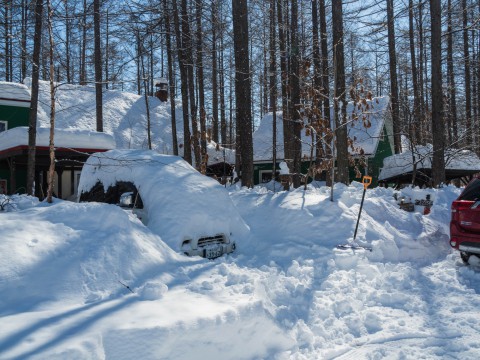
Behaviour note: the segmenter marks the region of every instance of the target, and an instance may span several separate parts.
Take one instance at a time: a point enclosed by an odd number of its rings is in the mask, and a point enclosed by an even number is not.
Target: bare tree
[[[396,54],[395,40],[394,19],[393,0],[387,0],[387,12],[388,34],[389,61],[390,77],[390,100],[391,106],[394,136],[394,145],[395,153],[401,153],[401,148],[400,123],[398,97],[397,65]]]
[[[94,48],[95,80],[96,104],[96,130],[99,132],[103,132],[103,105],[102,82],[102,62],[101,47],[100,18],[101,18],[100,11],[100,0],[94,0]]]
[[[252,129],[251,100],[251,80],[249,58],[248,13],[247,0],[232,0],[232,9],[234,41],[235,69],[235,88],[236,110],[237,134],[239,134],[240,146],[239,148],[237,144],[237,153],[240,148],[241,163],[237,168],[241,171],[242,186],[253,187],[253,152]]]
[[[49,70],[50,79],[49,77],[50,91],[50,121],[49,144],[49,154],[50,162],[47,180],[48,185],[47,190],[47,202],[52,204],[52,201],[55,173],[55,149],[54,145],[55,125],[55,89],[54,78],[55,74],[54,63],[54,43],[52,21],[53,11],[51,5],[51,1],[47,0],[47,19],[49,43],[49,65],[50,71]]]
[[[34,47],[32,63],[32,74],[31,97],[31,101],[29,117],[29,127],[28,131],[29,135],[28,152],[27,179],[27,195],[34,195],[35,191],[36,145],[37,114],[38,106],[39,80],[39,69],[40,55],[43,12],[43,0],[36,0],[35,7],[35,24]]]
[[[432,97],[432,129],[433,145],[432,174],[433,185],[438,186],[445,181],[445,162],[444,135],[443,106],[442,81],[442,64],[441,31],[441,0],[430,0],[431,30],[431,75]]]
[[[332,5],[333,45],[334,67],[335,77],[334,111],[336,130],[335,128],[337,156],[336,155],[338,173],[337,177],[338,181],[348,185],[349,179],[348,169],[349,165],[348,154],[348,140],[346,119],[347,121],[346,108],[345,77],[343,33],[343,14],[342,1],[335,1]]]

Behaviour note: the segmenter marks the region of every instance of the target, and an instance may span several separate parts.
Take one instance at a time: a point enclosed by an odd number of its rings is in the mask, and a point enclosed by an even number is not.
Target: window
[[[0,132],[6,131],[8,129],[7,125],[9,124],[5,121],[0,121]]]
[[[459,198],[459,200],[475,201],[479,199],[480,199],[480,179],[476,178],[469,183]]]

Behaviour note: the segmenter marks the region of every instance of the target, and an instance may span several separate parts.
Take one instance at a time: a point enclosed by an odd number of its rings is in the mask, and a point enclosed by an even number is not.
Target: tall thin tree
[[[236,110],[237,133],[239,134],[240,146],[239,152],[237,144],[237,150],[241,157],[241,162],[240,166],[242,185],[249,187],[253,187],[253,151],[251,101],[251,72],[249,60],[249,41],[247,0],[232,0],[232,8],[234,43],[235,69],[235,88]]]
[[[100,10],[100,0],[94,0],[94,60],[95,72],[96,114],[96,130],[99,132],[103,132],[103,105],[102,82],[102,65],[101,42],[100,23],[101,19]]]
[[[348,155],[348,137],[346,119],[347,121],[346,106],[345,79],[343,25],[343,10],[342,1],[334,1],[332,5],[333,56],[335,78],[334,79],[335,84],[334,91],[334,111],[336,130],[335,128],[337,156],[336,157],[338,173],[337,177],[338,181],[348,185],[349,179],[348,168],[349,164]]]
[[[393,0],[387,0],[387,18],[389,59],[390,83],[390,101],[394,134],[393,136],[395,153],[401,153],[401,137],[399,109],[399,105],[398,101],[399,97],[398,92],[397,67],[394,22],[394,15]]]
[[[29,135],[28,146],[27,184],[27,195],[35,195],[35,180],[36,158],[36,140],[37,118],[38,105],[39,83],[40,55],[42,36],[43,4],[43,0],[36,0],[35,7],[35,22],[34,45],[32,64],[31,102],[29,116],[29,126],[28,131]]]
[[[443,105],[442,82],[442,47],[441,38],[442,34],[441,13],[441,0],[430,0],[431,30],[431,76],[432,98],[432,133],[433,145],[432,174],[433,185],[438,186],[445,181],[445,163],[444,134]]]

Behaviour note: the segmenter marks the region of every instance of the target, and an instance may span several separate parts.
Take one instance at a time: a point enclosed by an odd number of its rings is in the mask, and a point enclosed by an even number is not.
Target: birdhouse
[[[168,98],[168,82],[165,78],[161,78],[155,82],[155,87],[156,89],[155,96],[161,100],[159,101],[166,102]]]

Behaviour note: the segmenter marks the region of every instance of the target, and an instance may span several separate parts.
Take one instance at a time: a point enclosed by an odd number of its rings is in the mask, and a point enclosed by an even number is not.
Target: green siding
[[[27,107],[18,107],[6,105],[0,105],[0,121],[8,121],[7,127],[9,129],[21,126],[28,126],[29,115],[30,109]]]
[[[6,180],[7,182],[7,190],[9,194],[14,193],[19,193],[21,194],[26,193],[26,180],[27,174],[26,169],[17,169],[15,179],[16,177],[16,188],[14,189],[11,188],[10,170],[4,168],[0,168],[0,179]]]

